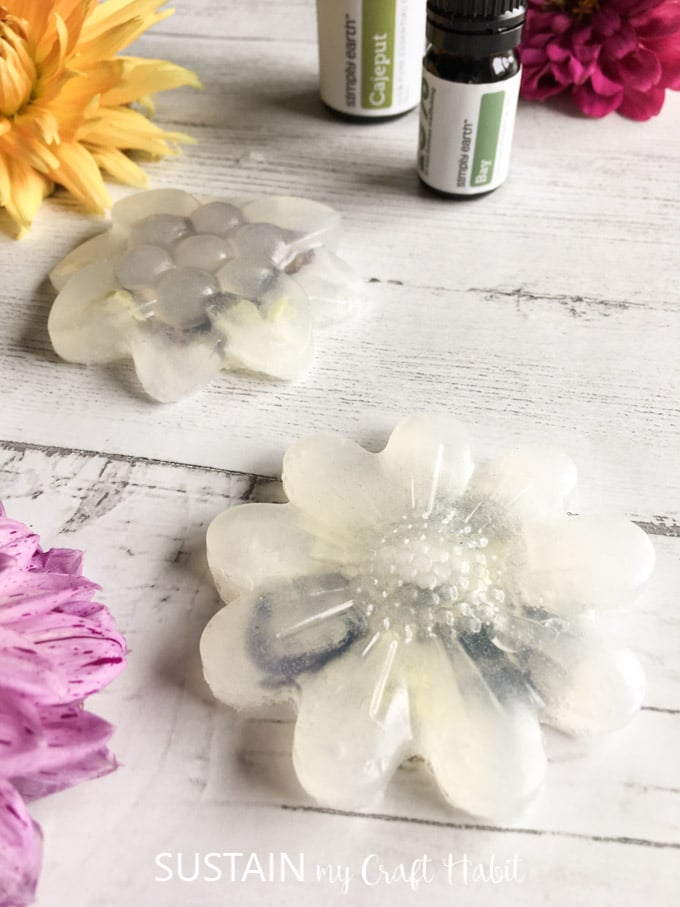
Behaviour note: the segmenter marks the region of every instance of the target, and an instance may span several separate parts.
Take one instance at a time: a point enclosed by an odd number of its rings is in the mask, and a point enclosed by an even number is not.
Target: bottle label
[[[505,180],[508,170],[521,73],[500,82],[481,84],[458,83],[442,79],[423,69],[420,115],[420,133],[418,155],[418,171],[423,181],[434,188],[447,193],[472,195],[494,189]]]
[[[321,98],[331,107],[342,112],[359,116],[384,116],[404,112],[417,105],[420,97],[420,71],[425,42],[425,3],[421,0],[317,0]]]

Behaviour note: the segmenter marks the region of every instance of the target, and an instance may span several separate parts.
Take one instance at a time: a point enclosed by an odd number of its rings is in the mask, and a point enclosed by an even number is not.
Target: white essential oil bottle
[[[422,56],[425,44],[425,0],[317,0],[317,11],[321,99],[328,108],[348,118],[359,120],[379,120],[401,115],[418,105],[420,98]]]

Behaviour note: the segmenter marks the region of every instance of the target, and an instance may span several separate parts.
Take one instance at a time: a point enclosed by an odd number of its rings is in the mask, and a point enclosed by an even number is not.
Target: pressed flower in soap
[[[541,447],[517,449],[491,461],[474,463],[464,428],[451,417],[440,415],[408,418],[397,426],[382,453],[374,454],[339,436],[321,433],[293,444],[283,459],[283,483],[289,504],[245,504],[222,513],[210,526],[207,539],[209,564],[226,606],[210,621],[200,642],[205,676],[217,698],[239,709],[288,700],[298,707],[292,757],[301,786],[320,803],[351,809],[371,806],[379,801],[393,773],[405,759],[418,754],[426,759],[444,796],[455,806],[482,816],[505,816],[522,807],[541,785],[546,765],[540,722],[578,736],[599,733],[622,725],[634,715],[644,693],[644,677],[636,658],[610,640],[599,614],[630,599],[652,570],[655,553],[645,533],[625,519],[565,513],[565,499],[577,479],[573,463],[561,452]]]

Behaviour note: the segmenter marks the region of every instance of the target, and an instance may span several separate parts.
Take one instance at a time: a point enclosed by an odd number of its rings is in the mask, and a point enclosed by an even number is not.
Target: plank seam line
[[[132,465],[143,464],[183,468],[193,471],[200,471],[230,476],[237,476],[253,480],[280,481],[280,476],[261,473],[255,473],[244,471],[163,459],[146,457],[139,455],[112,453],[81,448],[68,448],[55,445],[47,445],[31,442],[0,440],[0,449],[7,449],[19,452],[31,450],[47,454],[74,455],[88,457],[99,457],[110,461],[127,463]],[[665,523],[666,517],[660,515],[656,518],[662,522],[631,520],[650,535],[655,535],[674,538],[680,537],[680,526],[670,519]]]
[[[548,829],[514,828],[481,824],[447,822],[442,820],[431,820],[422,818],[388,814],[337,810],[330,808],[305,805],[280,804],[280,808],[285,811],[310,812],[348,818],[363,818],[389,822],[397,822],[434,827],[472,831],[501,832],[499,833],[554,837],[562,837],[604,843],[609,843],[630,846],[641,846],[659,849],[680,849],[680,843],[653,841],[647,839],[622,836],[594,835]]]
[[[277,476],[249,472],[231,469],[224,469],[215,466],[201,465],[184,462],[128,454],[112,453],[83,448],[68,448],[55,445],[47,445],[30,442],[0,440],[0,450],[7,449],[19,452],[30,450],[44,453],[50,455],[74,455],[86,457],[98,457],[111,461],[128,463],[133,465],[142,464],[165,466],[227,475],[266,480],[278,480]]]

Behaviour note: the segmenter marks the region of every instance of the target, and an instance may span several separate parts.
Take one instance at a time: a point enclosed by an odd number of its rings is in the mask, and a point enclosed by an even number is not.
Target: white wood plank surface
[[[129,668],[90,705],[117,725],[114,748],[123,765],[114,775],[34,804],[47,841],[38,907],[216,907],[227,904],[492,905],[673,905],[680,896],[680,611],[680,382],[677,365],[680,334],[680,95],[671,95],[661,116],[643,126],[615,117],[593,122],[568,115],[559,107],[520,105],[511,180],[484,200],[457,205],[434,199],[418,187],[413,168],[417,115],[380,125],[354,126],[331,119],[317,100],[314,4],[308,1],[181,0],[175,15],[138,43],[139,54],[169,57],[200,72],[204,92],[177,91],[158,98],[158,122],[190,132],[200,140],[180,158],[147,167],[153,186],[179,186],[200,195],[302,194],[330,202],[344,214],[343,253],[365,279],[367,306],[356,322],[319,334],[315,365],[306,379],[290,386],[242,375],[222,375],[200,395],[176,405],[159,406],[143,398],[129,364],[89,369],[60,362],[51,350],[45,323],[53,297],[45,276],[66,250],[103,227],[61,193],[46,203],[30,237],[18,245],[0,235],[0,495],[12,515],[33,524],[45,543],[86,548],[86,573],[98,581],[130,644]],[[291,772],[291,718],[246,719],[215,705],[201,679],[196,641],[219,602],[205,565],[204,528],[219,511],[237,501],[277,499],[281,453],[294,438],[318,429],[336,429],[377,450],[400,415],[427,410],[451,410],[470,425],[479,455],[492,455],[521,440],[553,442],[574,456],[581,478],[571,509],[625,514],[651,532],[659,561],[654,580],[613,632],[636,645],[650,681],[645,708],[628,728],[591,746],[549,736],[550,765],[545,790],[525,814],[505,827],[481,824],[443,806],[421,764],[411,762],[398,773],[379,815],[359,816],[315,809]],[[165,851],[193,854],[225,851],[305,853],[305,882],[157,882],[154,856]],[[428,854],[437,864],[436,879],[414,891],[405,883],[369,886],[360,878],[361,862],[373,852],[391,869]],[[459,871],[450,887],[441,861],[449,852],[478,864],[517,859],[523,882],[464,884]],[[351,867],[350,891],[316,881],[316,865],[329,863]]]

